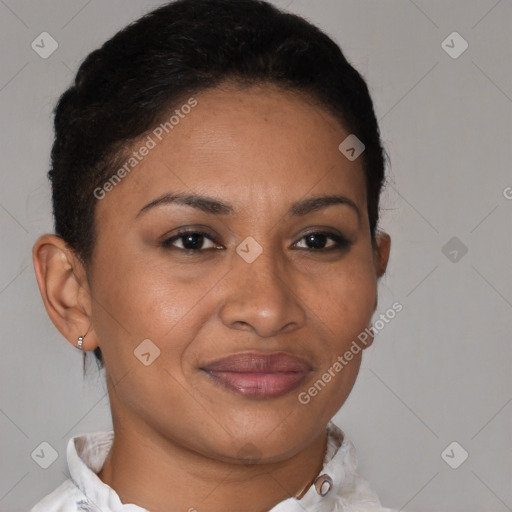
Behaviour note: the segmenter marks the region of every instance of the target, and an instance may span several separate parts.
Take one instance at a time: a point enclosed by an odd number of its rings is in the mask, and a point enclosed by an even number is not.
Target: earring
[[[85,350],[82,348],[83,340],[88,333],[90,329],[90,325],[89,328],[86,333],[82,336],[78,337],[78,340],[77,345],[76,345],[79,350]]]

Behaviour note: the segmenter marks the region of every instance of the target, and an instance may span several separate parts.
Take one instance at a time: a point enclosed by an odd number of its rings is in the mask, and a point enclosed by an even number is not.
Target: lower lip
[[[306,373],[302,372],[264,373],[248,373],[216,371],[206,371],[207,374],[227,388],[237,392],[244,396],[256,398],[272,398],[284,395],[289,392],[298,387],[306,375]]]

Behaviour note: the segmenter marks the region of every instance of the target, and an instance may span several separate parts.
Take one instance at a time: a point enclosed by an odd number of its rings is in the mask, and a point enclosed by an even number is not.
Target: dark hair
[[[292,91],[305,93],[336,116],[346,128],[364,143],[363,164],[366,180],[368,212],[372,241],[374,241],[379,214],[379,197],[384,181],[384,151],[381,145],[379,129],[367,86],[363,78],[348,62],[335,42],[316,27],[301,17],[282,11],[262,0],[179,0],[168,3],[145,15],[116,34],[101,47],[88,55],[81,65],[72,86],[63,93],[55,107],[55,139],[51,154],[51,168],[48,174],[52,184],[55,231],[74,251],[87,269],[90,263],[95,243],[94,211],[97,200],[93,191],[104,184],[123,161],[130,145],[163,119],[164,115],[186,97],[228,81],[243,85],[271,83]],[[99,346],[94,352],[99,367],[104,366]]]

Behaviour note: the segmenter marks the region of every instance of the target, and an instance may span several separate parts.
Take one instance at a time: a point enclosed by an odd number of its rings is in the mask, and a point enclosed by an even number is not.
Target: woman
[[[379,196],[384,180],[384,161],[378,128],[367,86],[330,38],[304,20],[256,0],[180,0],[162,6],[118,33],[83,61],[73,85],[61,96],[55,111],[55,139],[50,170],[56,233],[41,236],[34,245],[33,256],[38,285],[48,314],[65,339],[83,351],[93,351],[99,365],[105,367],[114,431],[83,434],[69,440],[67,455],[71,478],[35,506],[31,512],[100,510],[104,512],[139,511],[388,511],[356,470],[355,449],[347,437],[331,420],[348,396],[356,380],[364,348],[372,343],[371,319],[377,305],[377,281],[385,272],[390,250],[390,236],[378,230]]]

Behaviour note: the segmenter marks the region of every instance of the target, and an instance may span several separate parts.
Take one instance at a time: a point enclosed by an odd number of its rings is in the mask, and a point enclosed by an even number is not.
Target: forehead
[[[259,201],[262,207],[270,203],[294,201],[311,193],[342,193],[349,196],[362,207],[366,204],[365,182],[361,157],[351,162],[339,151],[338,146],[350,134],[331,113],[307,96],[269,85],[241,88],[231,84],[219,88],[209,89],[184,100],[164,116],[162,121],[132,146],[135,153],[143,146],[152,146],[121,181],[107,195],[108,201],[100,201],[99,209],[113,207],[119,202],[139,208],[160,194],[174,191],[204,193],[225,198],[233,205]]]

